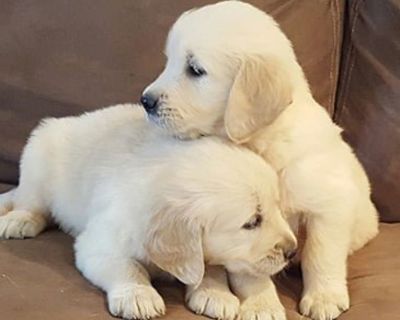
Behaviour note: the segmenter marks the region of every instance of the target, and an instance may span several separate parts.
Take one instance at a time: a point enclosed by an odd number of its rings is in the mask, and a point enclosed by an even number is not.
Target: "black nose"
[[[297,251],[295,250],[292,250],[284,252],[284,256],[286,260],[290,260],[294,258],[296,255]]]
[[[156,112],[157,111],[158,101],[158,97],[155,96],[150,94],[145,94],[141,97],[140,101],[143,106],[148,113],[152,114]]]
[[[286,238],[276,244],[274,248],[282,252],[283,256],[286,260],[290,260],[294,258],[296,256],[297,250],[297,241],[294,239],[290,238]]]

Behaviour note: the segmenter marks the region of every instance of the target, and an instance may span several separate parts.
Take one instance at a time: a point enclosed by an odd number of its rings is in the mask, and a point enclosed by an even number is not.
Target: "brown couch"
[[[345,129],[344,136],[354,148],[369,173],[373,188],[373,198],[380,212],[382,221],[379,236],[349,259],[349,284],[352,308],[339,319],[374,319],[387,320],[400,319],[400,253],[400,207],[400,49],[399,45],[400,15],[400,2],[395,0],[331,0],[255,0],[250,2],[270,13],[279,21],[293,43],[300,62],[306,72],[316,98],[329,112],[335,121]],[[0,5],[0,191],[6,190],[17,183],[20,152],[30,131],[42,117],[70,115],[121,102],[137,101],[143,87],[153,79],[163,67],[162,47],[168,29],[179,14],[186,9],[212,2],[204,0],[76,0],[1,0]],[[57,230],[50,230],[35,239],[0,241],[0,319],[14,320],[25,319],[112,319],[107,311],[103,293],[89,284],[73,266],[72,239]],[[288,319],[305,319],[296,311],[301,291],[301,280],[298,272],[294,270],[277,279],[282,300],[287,308]],[[185,309],[183,302],[183,289],[180,285],[160,283],[158,287],[166,299],[168,310],[165,319],[201,319]]]

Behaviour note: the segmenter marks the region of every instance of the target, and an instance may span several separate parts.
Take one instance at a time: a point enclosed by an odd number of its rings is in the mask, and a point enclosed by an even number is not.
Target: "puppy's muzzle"
[[[297,251],[297,242],[291,239],[286,239],[280,242],[275,245],[275,249],[281,251],[285,260],[289,260],[293,259],[296,255]]]
[[[153,114],[153,115],[157,113],[157,111],[159,104],[159,98],[154,95],[147,93],[143,95],[142,96],[140,100],[140,101],[143,106],[148,114]]]

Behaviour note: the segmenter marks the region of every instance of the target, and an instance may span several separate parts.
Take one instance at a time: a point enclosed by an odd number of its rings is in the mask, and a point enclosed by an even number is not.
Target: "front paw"
[[[342,312],[346,311],[349,307],[349,298],[347,288],[345,288],[339,291],[337,290],[330,290],[326,289],[323,291],[316,291],[309,290],[303,297],[300,303],[300,312],[304,315],[309,317],[315,320],[332,320],[337,318]]]
[[[237,297],[228,291],[219,290],[214,288],[204,288],[200,287],[186,295],[186,301],[187,305],[194,313],[205,315],[211,318],[227,320],[231,320],[235,319],[238,313],[239,307],[239,301]]]
[[[240,311],[240,320],[285,320],[286,316],[285,311],[283,306],[277,297],[269,298],[261,294],[262,295],[251,296],[244,300],[241,306]]]
[[[121,317],[125,319],[141,319],[145,320],[160,316],[165,314],[165,305],[163,300],[156,290],[150,286],[146,285],[134,285],[120,286],[115,288],[108,293],[108,304],[110,313],[115,316]]]
[[[20,239],[32,237],[36,236],[45,228],[46,224],[46,219],[43,215],[39,214],[35,214],[28,211],[22,210],[13,210],[15,211],[10,211],[5,214],[0,213],[0,238],[4,238],[7,239],[11,238]]]

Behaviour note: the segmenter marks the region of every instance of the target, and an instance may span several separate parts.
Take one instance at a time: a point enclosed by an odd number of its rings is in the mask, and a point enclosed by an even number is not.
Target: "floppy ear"
[[[202,246],[202,242],[201,227],[197,220],[189,220],[184,218],[183,215],[178,215],[170,209],[166,209],[155,215],[150,224],[147,236],[146,248],[149,256],[153,263],[162,269],[170,273],[186,285],[191,285],[196,286],[200,284],[204,274],[204,260]]]
[[[242,61],[238,72],[236,76],[230,92],[224,118],[225,129],[229,138],[237,143],[241,143],[246,142],[251,135],[259,129],[273,122],[280,113],[291,103],[292,95],[292,89],[289,78],[277,59],[260,56],[252,56]]]

